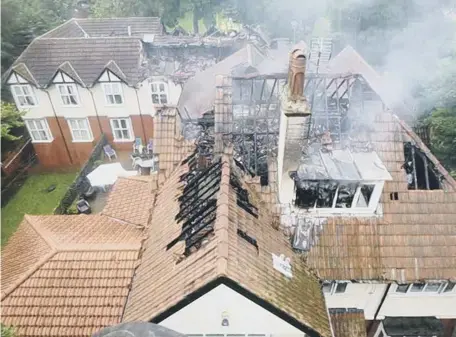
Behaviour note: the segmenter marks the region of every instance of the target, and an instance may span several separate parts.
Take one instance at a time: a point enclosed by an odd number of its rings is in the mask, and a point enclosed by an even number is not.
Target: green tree
[[[24,124],[21,117],[25,114],[20,112],[16,108],[14,104],[9,103],[2,101],[1,104],[1,137],[2,141],[14,141],[19,139],[23,136],[14,135],[13,130],[22,127]]]
[[[13,327],[5,326],[4,324],[0,324],[1,336],[2,337],[16,337],[16,333],[14,328]]]
[[[456,106],[449,108],[438,108],[433,110],[429,117],[424,120],[430,126],[431,144],[431,149],[447,169],[456,173],[456,156],[455,152],[456,146]]]

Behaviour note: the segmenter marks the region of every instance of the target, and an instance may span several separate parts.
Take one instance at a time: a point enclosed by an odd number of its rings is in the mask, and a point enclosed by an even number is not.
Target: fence
[[[95,167],[95,161],[100,160],[103,153],[103,148],[107,143],[107,137],[103,133],[99,141],[92,151],[91,155],[78,174],[73,183],[72,183],[54,211],[54,214],[66,214],[70,206],[71,206],[78,196],[85,192],[90,185],[88,181],[87,176]]]
[[[1,207],[5,206],[8,202],[13,197],[23,184],[27,178],[29,169],[37,162],[37,157],[32,144],[31,139],[27,139],[15,153],[4,165],[2,162],[2,177],[1,181],[2,185],[1,194]]]

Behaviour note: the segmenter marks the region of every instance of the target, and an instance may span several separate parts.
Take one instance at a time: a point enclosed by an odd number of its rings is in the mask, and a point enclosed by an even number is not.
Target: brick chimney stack
[[[308,132],[311,112],[304,93],[304,86],[307,56],[306,53],[307,48],[304,42],[301,42],[295,46],[290,54],[289,62],[288,87],[286,94],[282,97],[279,139],[278,154],[278,173],[279,199],[282,204],[286,204],[291,203],[294,193],[294,181],[290,178],[289,173],[298,169],[303,150],[308,140]]]

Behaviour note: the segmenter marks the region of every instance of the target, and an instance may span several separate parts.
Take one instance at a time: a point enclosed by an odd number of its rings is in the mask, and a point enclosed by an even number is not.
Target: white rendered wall
[[[225,285],[220,285],[182,309],[178,312],[164,320],[159,324],[185,334],[284,334],[291,334],[294,336],[305,336],[305,334],[294,327]],[[224,313],[226,313],[229,321],[229,326],[221,326]]]
[[[110,118],[121,117],[126,117],[130,115],[139,115],[140,113],[138,102],[136,95],[136,89],[127,85],[122,82],[117,82],[121,84],[122,89],[123,103],[111,105],[107,104],[104,92],[102,83],[97,83],[90,89],[93,95],[96,105],[99,116],[106,116]]]
[[[440,319],[456,319],[456,293],[454,288],[452,292],[446,293],[427,293],[423,292],[417,293],[408,293],[404,294],[395,292],[397,285],[393,284],[390,288],[389,292],[383,304],[378,316],[378,319],[383,319],[387,316],[408,316],[406,317],[434,316]]]
[[[165,77],[159,76],[154,76],[138,84],[138,95],[140,103],[142,114],[149,114],[153,116],[156,114],[157,107],[152,103],[151,91],[150,86],[151,81],[160,81],[164,82],[168,84],[168,107],[176,107],[182,91],[181,85],[176,84],[171,80],[166,79]],[[214,96],[215,94],[215,88],[214,90]]]
[[[96,116],[94,107],[90,93],[87,89],[77,84],[75,84],[78,94],[79,101],[79,105],[75,106],[64,105],[62,102],[61,96],[59,91],[57,85],[52,84],[46,89],[51,97],[52,103],[56,112],[57,116],[61,117],[72,118],[82,118],[90,116]],[[44,107],[42,108],[40,103],[40,109],[44,109]]]
[[[51,102],[46,92],[33,86],[31,86],[38,104],[36,106],[23,108],[18,107],[18,109],[25,112],[24,118],[34,118],[55,117],[52,109]]]
[[[380,304],[383,295],[387,287],[387,284],[370,284],[348,283],[345,293],[333,294],[324,293],[327,308],[355,308],[364,310],[364,313],[366,320],[373,320],[377,309]]]

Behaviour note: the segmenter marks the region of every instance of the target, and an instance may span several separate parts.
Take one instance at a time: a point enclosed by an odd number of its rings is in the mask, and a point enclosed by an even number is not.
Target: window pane
[[[360,189],[360,193],[358,201],[356,207],[368,207],[375,185],[362,185]]]
[[[70,96],[69,95],[70,99],[72,105],[77,105],[76,97],[74,96]]]
[[[425,284],[423,283],[414,283],[412,286],[410,291],[413,292],[421,292],[424,288]]]
[[[22,88],[24,95],[30,95],[31,93],[30,87],[27,85],[26,86],[22,86]]]
[[[156,84],[151,84],[151,91],[153,92],[157,92],[157,88]]]
[[[68,94],[74,94],[74,87],[70,85],[68,85],[67,88]]]
[[[88,140],[90,139],[89,134],[87,130],[81,130],[80,132],[81,136],[81,140]]]
[[[331,290],[332,284],[330,283],[324,283],[322,289],[323,292],[325,293],[329,293]]]
[[[446,287],[444,291],[445,292],[449,292],[453,290],[456,284],[456,283],[452,282],[448,282]]]
[[[114,132],[116,140],[117,139],[122,139],[122,132],[120,130],[115,130]]]
[[[41,140],[40,135],[41,134],[37,131],[31,131],[31,135],[33,140]]]
[[[124,139],[129,139],[130,137],[129,138],[129,134],[128,130],[122,130],[123,138]]]
[[[17,95],[22,95],[22,92],[21,87],[17,86],[13,86],[14,93]]]
[[[165,87],[163,83],[160,83],[159,88],[160,88],[160,92],[164,92],[165,91]]]
[[[116,105],[117,104],[121,104],[122,102],[122,96],[120,95],[116,95],[114,96],[115,100]]]
[[[437,292],[439,289],[441,285],[441,283],[427,283],[425,290],[425,292]]]
[[[396,292],[401,293],[406,293],[408,288],[408,285],[406,284],[404,285],[398,285],[396,291]]]
[[[119,127],[120,129],[119,120],[114,119],[113,122],[113,124],[114,128],[118,129]]]
[[[47,135],[45,131],[39,131],[41,138],[41,140],[46,140],[48,139]]]
[[[28,104],[26,98],[23,96],[18,96],[17,99],[18,97],[18,101],[20,106],[24,106]]]
[[[58,87],[61,94],[62,95],[66,94],[65,87],[66,86],[61,85]]]
[[[162,94],[161,96],[160,94],[160,98],[161,104],[166,104],[167,102],[167,96]]]
[[[127,128],[127,121],[124,119],[120,120],[121,129],[122,128]]]
[[[152,100],[154,104],[158,104],[159,102],[159,95],[157,94],[152,94]]]
[[[347,285],[347,283],[337,283],[336,289],[335,293],[344,293],[346,289]]]
[[[73,130],[74,139],[77,140],[81,140],[81,132],[78,130]]]
[[[356,189],[356,185],[354,184],[348,184],[346,185],[340,185],[339,187],[338,194],[336,202],[336,208],[351,208],[351,207]]]
[[[44,129],[45,127],[44,128],[44,123],[40,120],[36,120],[34,121],[37,129]]]

